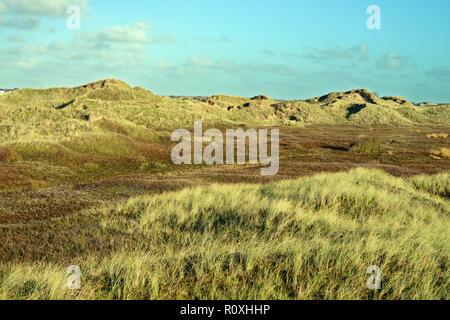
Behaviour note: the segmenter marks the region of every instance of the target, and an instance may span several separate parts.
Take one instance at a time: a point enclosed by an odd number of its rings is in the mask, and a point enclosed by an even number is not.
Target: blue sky
[[[29,87],[74,86],[105,78],[118,78],[134,86],[142,86],[158,94],[171,95],[201,95],[222,94],[251,96],[262,93],[278,98],[301,99],[354,88],[366,88],[381,95],[401,95],[413,101],[450,102],[450,0],[369,0],[268,1],[264,0],[226,1],[207,0],[174,1],[131,0],[125,1],[91,0],[0,0],[0,87]],[[369,16],[365,10],[371,5],[377,5],[381,11],[381,30],[369,30],[365,24]],[[76,30],[67,28],[67,6],[76,5],[80,8],[81,28]]]

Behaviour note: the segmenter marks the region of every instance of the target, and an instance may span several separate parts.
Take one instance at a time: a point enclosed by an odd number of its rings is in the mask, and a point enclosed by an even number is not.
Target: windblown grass
[[[446,173],[442,173],[434,176],[416,176],[409,179],[417,189],[426,191],[432,194],[445,198],[450,199],[450,174]]]
[[[448,175],[429,177],[418,177],[408,180],[396,178],[378,170],[357,169],[348,172],[333,174],[325,174],[267,185],[215,185],[156,196],[142,196],[116,206],[88,211],[84,216],[99,221],[92,233],[77,234],[77,242],[84,241],[84,245],[68,259],[59,260],[51,257],[55,253],[49,252],[38,262],[1,262],[0,267],[0,298],[27,299],[323,299],[449,299],[450,279],[448,269],[450,246],[448,237],[450,204],[447,197]],[[74,292],[66,289],[66,268],[71,264],[80,265],[82,273],[82,290]],[[372,291],[366,288],[367,268],[372,265],[380,266],[382,275],[382,290]],[[105,245],[102,250],[96,253],[89,251],[95,242],[95,238],[102,238]]]

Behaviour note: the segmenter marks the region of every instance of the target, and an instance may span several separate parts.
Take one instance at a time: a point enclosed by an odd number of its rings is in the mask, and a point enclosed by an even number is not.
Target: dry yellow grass
[[[448,134],[440,133],[435,133],[431,134],[428,134],[427,137],[429,139],[435,139],[444,138],[444,139],[448,137]]]
[[[51,259],[48,251],[45,259],[30,261],[0,261],[0,299],[169,299],[345,299],[448,299],[450,294],[449,253],[449,175],[420,176],[409,179],[397,178],[377,170],[358,169],[347,172],[318,175],[266,185],[213,185],[154,196],[140,196],[110,207],[94,209],[69,219],[49,221],[45,228],[73,230],[72,223],[86,221],[82,233],[74,233],[79,248],[69,260]],[[66,288],[68,265],[79,265],[81,272],[82,289],[74,292]],[[366,270],[373,264],[381,269],[382,287],[379,291],[369,290],[366,285],[368,277]],[[96,238],[105,243],[102,253],[92,254],[77,252],[91,245]]]
[[[438,160],[442,158],[450,158],[450,149],[448,148],[442,148],[438,149],[434,149],[430,150],[430,153],[431,157]]]

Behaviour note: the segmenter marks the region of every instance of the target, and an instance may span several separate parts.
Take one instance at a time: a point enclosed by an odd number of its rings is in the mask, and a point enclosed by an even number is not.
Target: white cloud
[[[0,13],[3,6],[3,12],[10,14],[19,15],[35,15],[51,17],[66,17],[67,15],[66,11],[69,6],[74,5],[79,6],[82,10],[86,10],[89,0],[2,0],[2,3],[0,3]]]
[[[301,76],[303,73],[299,70],[291,66],[285,64],[281,64],[263,63],[256,61],[246,63],[243,67],[243,71],[244,70],[255,72],[260,72],[267,73],[271,75],[296,76]]]
[[[9,17],[11,18],[0,17],[0,27],[4,27],[9,28],[25,30],[34,30],[38,29],[39,25],[39,22],[36,18],[32,17]]]
[[[165,70],[176,69],[176,67],[172,62],[162,59],[161,59],[157,61],[152,63],[151,66],[156,69]]]
[[[409,64],[408,58],[404,56],[401,56],[397,54],[392,52],[388,52],[379,58],[377,64],[379,68],[386,69],[394,70],[397,69],[401,69],[405,67]]]
[[[24,43],[4,48],[0,48],[0,58],[6,61],[10,61],[12,66],[19,68],[24,64],[14,64],[13,62],[22,61],[26,58],[31,57],[40,61],[46,61],[50,63],[68,63],[105,69],[112,68],[124,69],[142,66],[147,62],[146,53],[146,45],[155,41],[164,41],[165,36],[151,35],[146,34],[149,28],[147,24],[138,22],[123,26],[115,26],[102,29],[96,32],[90,32],[82,30],[74,34],[72,41],[63,41],[57,40],[45,45],[41,45],[28,43]],[[31,68],[32,66],[41,67],[35,63],[26,67]]]
[[[149,30],[149,26],[143,22],[138,22],[127,26],[112,26],[93,34],[93,38],[98,41],[106,41],[123,42],[142,43],[149,42],[150,39],[147,35],[147,31]]]
[[[443,66],[438,66],[426,72],[427,75],[433,78],[438,81],[450,81],[450,68]]]
[[[236,67],[234,62],[230,60],[220,59],[213,59],[212,57],[204,56],[194,55],[190,57],[189,57],[187,61],[186,66],[189,67],[205,69],[211,69],[230,70],[234,69]]]
[[[15,56],[16,57],[25,57],[36,56],[48,53],[48,51],[47,47],[43,45],[33,44],[21,44],[23,45],[19,45],[11,47],[6,48],[2,48],[0,52],[1,53],[10,55],[11,60],[13,60]]]
[[[185,63],[176,65],[170,62],[164,60],[160,60],[152,64],[152,67],[161,71],[167,72],[167,75],[171,78],[190,78],[194,77],[211,78],[219,72],[226,73],[239,78],[245,78],[249,79],[254,77],[256,73],[261,73],[273,76],[279,76],[298,77],[303,75],[301,71],[288,65],[280,64],[263,63],[256,61],[251,61],[244,63],[238,63],[232,60],[226,59],[218,59],[208,56],[193,55],[188,58]]]
[[[367,44],[361,44],[355,48],[358,50],[356,50],[357,54],[358,55],[360,60],[365,61],[369,60],[368,59],[369,53],[369,48]]]
[[[147,23],[143,22],[136,22],[129,25],[123,26],[113,26],[107,27],[99,31],[95,32],[85,32],[81,33],[81,38],[85,39],[83,40],[105,43],[108,42],[127,43],[142,44],[149,43],[172,42],[176,41],[169,34],[161,35],[154,34],[149,36],[148,33],[150,27]]]
[[[263,55],[270,56],[276,56],[276,53],[274,51],[267,49],[266,49],[261,52]]]
[[[11,34],[13,35],[9,35],[6,39],[7,42],[16,43],[25,43],[28,41],[20,35],[16,34]]]
[[[88,10],[88,5],[89,0],[1,0],[0,5],[0,27],[11,28],[30,31],[39,29],[40,22],[39,18],[43,17],[60,18],[68,18],[67,8],[74,5],[80,7],[81,13],[83,13]]]
[[[360,44],[360,45],[349,47],[335,46],[337,47],[327,49],[311,48],[306,48],[306,53],[302,54],[301,57],[313,60],[317,62],[322,62],[324,61],[337,59],[354,60],[367,61],[369,53],[369,48],[367,44]],[[294,57],[299,56],[294,54],[289,54],[286,56]]]
[[[8,61],[8,63],[4,65],[2,65],[2,68],[7,69],[23,70],[27,71],[32,70],[39,66],[41,62],[39,59],[30,57],[22,57],[15,59],[12,61]]]
[[[201,42],[230,42],[232,41],[230,37],[227,34],[223,33],[218,37],[214,37],[202,35],[195,36],[194,35],[193,40]]]

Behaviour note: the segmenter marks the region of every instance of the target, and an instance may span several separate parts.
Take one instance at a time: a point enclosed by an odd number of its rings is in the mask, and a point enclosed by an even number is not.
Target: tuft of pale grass
[[[441,148],[437,149],[434,149],[430,150],[430,154],[433,158],[437,159],[446,158],[450,158],[450,149],[448,148]]]

